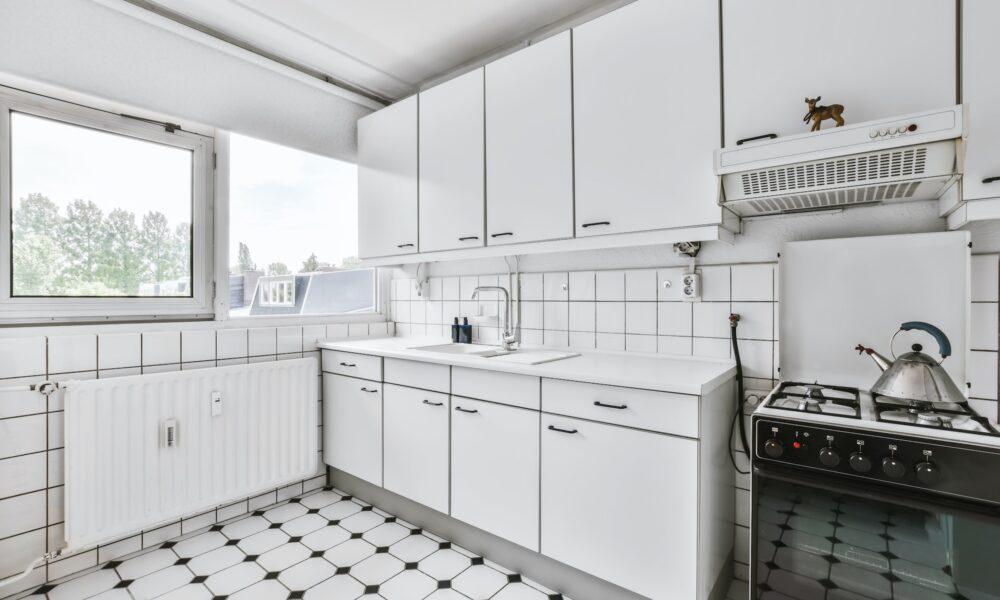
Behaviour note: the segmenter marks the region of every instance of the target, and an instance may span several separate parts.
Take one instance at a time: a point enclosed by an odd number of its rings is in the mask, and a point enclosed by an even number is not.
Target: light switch
[[[219,392],[212,392],[211,397],[211,417],[220,416],[222,413],[222,394]]]

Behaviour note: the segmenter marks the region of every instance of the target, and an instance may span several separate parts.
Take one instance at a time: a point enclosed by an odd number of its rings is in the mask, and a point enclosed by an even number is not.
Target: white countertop
[[[571,349],[580,356],[534,365],[519,364],[475,356],[416,350],[415,347],[451,342],[444,338],[408,337],[327,340],[318,344],[319,348],[408,360],[522,374],[550,378],[654,390],[694,395],[705,395],[735,375],[735,362],[730,359]]]

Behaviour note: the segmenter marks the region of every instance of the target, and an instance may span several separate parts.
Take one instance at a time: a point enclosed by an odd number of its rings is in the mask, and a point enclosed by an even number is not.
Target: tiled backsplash
[[[60,391],[47,398],[36,391],[3,391],[47,380],[60,381],[111,377],[317,356],[316,341],[329,338],[392,335],[393,323],[374,323],[328,324],[243,328],[175,328],[168,331],[122,331],[76,334],[74,327],[63,327],[67,333],[0,339],[0,579],[24,569],[33,558],[62,547],[63,499],[63,409]],[[40,566],[28,578],[0,590],[0,598],[147,547],[188,532],[326,484],[325,465],[316,477],[149,530],[138,532],[100,547]],[[317,435],[322,443],[322,411]]]

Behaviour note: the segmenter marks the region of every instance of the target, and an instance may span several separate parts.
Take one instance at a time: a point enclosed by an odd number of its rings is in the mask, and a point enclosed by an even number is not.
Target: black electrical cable
[[[737,340],[737,328],[740,317],[734,313],[729,316],[731,331],[731,342],[736,366],[737,396],[736,407],[730,427],[728,440],[732,441],[733,435],[737,422],[738,424],[742,449],[749,460],[750,453],[743,415],[745,400],[743,370]],[[730,449],[729,456],[735,470],[742,475],[750,472],[741,470],[737,465],[734,450]]]

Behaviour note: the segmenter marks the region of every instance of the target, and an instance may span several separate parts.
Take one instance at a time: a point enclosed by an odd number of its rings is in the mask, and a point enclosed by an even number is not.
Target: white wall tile
[[[543,331],[540,329],[522,329],[521,334],[521,343],[526,347],[541,347],[544,343]]]
[[[216,352],[216,332],[210,329],[204,329],[200,330],[189,330],[181,332],[181,362],[189,362],[215,360],[217,355]]]
[[[64,498],[65,486],[59,486],[46,490],[47,495],[46,499],[47,507],[47,520],[48,524],[56,524],[64,521]]]
[[[692,351],[692,337],[659,336],[657,340],[657,353],[681,355],[691,355]]]
[[[575,332],[591,332],[595,331],[596,319],[596,303],[591,301],[578,301],[569,303],[569,330]]]
[[[142,369],[142,374],[150,374],[172,372],[181,371],[181,363],[172,363],[170,364],[153,365],[143,366]]]
[[[544,328],[547,332],[549,330],[568,331],[568,310],[569,312],[568,302],[563,302],[553,301],[551,302],[544,302],[543,310]]]
[[[150,332],[142,334],[142,366],[157,365],[180,362],[180,331],[166,331],[164,332]]]
[[[98,336],[98,369],[114,369],[128,367],[136,367],[141,365],[141,333],[103,333]]]
[[[730,344],[730,340],[726,339],[693,337],[692,352],[693,356],[699,356],[723,358],[729,358],[731,349]]]
[[[31,493],[0,500],[0,538],[6,537],[46,526],[46,511],[47,507],[45,490]]]
[[[442,299],[450,301],[456,301],[460,300],[460,281],[458,277],[447,277],[442,279]]]
[[[626,350],[630,352],[642,352],[653,353],[657,352],[657,337],[653,335],[626,334]]]
[[[596,299],[596,273],[593,271],[578,271],[569,273],[569,300],[592,301]]]
[[[6,497],[46,488],[46,472],[45,453],[38,452],[33,454],[13,457],[0,460],[0,497]]]
[[[598,271],[596,274],[596,299],[599,301],[625,301],[625,271]]]
[[[644,269],[642,270],[632,270],[626,271],[625,276],[626,287],[625,290],[625,297],[626,301],[657,301],[657,271],[654,269]]]
[[[657,307],[658,309],[658,332],[661,335],[674,336],[692,336],[693,303],[687,302],[660,302]],[[688,344],[688,351],[690,351],[690,344]]]
[[[543,303],[535,301],[526,301],[520,303],[521,317],[521,324],[522,328],[533,329],[543,329]]]
[[[348,326],[348,333],[349,337],[363,337],[369,335],[369,328],[367,323],[349,323]]]
[[[120,540],[107,545],[100,546],[98,550],[100,562],[105,562],[125,556],[141,550],[141,535],[136,535]]]
[[[718,302],[696,302],[693,307],[693,335],[699,337],[713,337],[726,338],[730,337],[729,327],[730,303]]]
[[[97,370],[97,336],[93,334],[80,335],[52,336],[48,337],[48,373],[58,373]]]
[[[368,324],[369,335],[374,336],[390,336],[390,323],[386,322],[374,322]]]
[[[444,324],[450,325],[454,323],[454,319],[460,316],[461,309],[460,308],[460,302],[456,300],[457,301],[448,301],[442,302],[442,320]]]
[[[662,269],[658,270],[657,284],[659,301],[679,301],[683,300],[683,277],[688,269],[681,267],[676,268]]]
[[[426,291],[427,299],[435,300],[439,301],[443,299],[443,280],[439,277],[430,277],[426,286]]]
[[[993,254],[989,255],[976,255],[971,257],[971,273],[972,301],[997,302],[998,300],[998,255]]]
[[[773,342],[754,340],[740,340],[738,341],[744,376],[764,379],[773,379]]]
[[[338,324],[330,324],[326,326],[326,332],[327,338],[331,339],[344,338],[349,336],[349,329],[347,323],[340,323]]]
[[[563,272],[547,272],[543,274],[543,300],[563,301],[568,299],[568,274]]]
[[[22,571],[36,558],[46,552],[46,540],[44,530],[37,530],[0,540],[0,577],[5,577],[14,573]]]
[[[26,390],[14,392],[4,392],[0,404],[0,419],[16,416],[20,416],[44,412],[46,408],[45,397],[35,391]],[[0,387],[17,387],[26,386],[44,381],[45,376],[37,376],[33,377],[9,379],[0,381]]]
[[[733,265],[731,269],[732,301],[773,301],[773,280],[774,264],[768,264]]]
[[[700,268],[702,284],[702,300],[709,301],[729,301],[731,298],[730,287],[730,266],[706,266]]]
[[[303,335],[301,326],[284,326],[277,328],[277,353],[282,353],[301,352],[303,349]]]
[[[596,333],[596,348],[602,350],[608,350],[625,351],[625,335],[622,333]]]
[[[625,302],[598,302],[596,308],[596,328],[599,333],[624,333],[625,329]],[[598,342],[600,345],[600,337],[598,337]]]
[[[635,334],[656,335],[657,331],[657,303],[653,302],[626,302],[626,333]]]
[[[768,302],[732,302],[732,312],[741,315],[737,327],[738,339],[750,339],[769,340],[773,339],[773,305]]]
[[[46,436],[47,418],[45,414],[21,417],[17,417],[0,420],[0,458],[5,458],[13,456],[43,451],[46,447]]]
[[[213,368],[217,366],[217,360],[209,360],[207,361],[198,361],[181,363],[181,371],[187,371],[200,369]],[[149,367],[149,369],[155,369],[159,367]]]
[[[998,353],[994,352],[971,351],[969,355],[969,361],[967,375],[970,384],[969,393],[970,397],[997,400]]]
[[[64,472],[63,449],[51,450],[47,452],[47,485],[50,487],[61,485],[64,483]]]
[[[430,300],[425,302],[425,322],[428,324],[434,324],[438,325],[443,324],[443,307],[441,301]]]
[[[276,328],[271,327],[248,328],[248,352],[249,356],[273,355],[277,353],[276,344]]]
[[[98,378],[103,379],[126,376],[138,375],[142,373],[141,367],[127,367],[129,368],[109,369],[98,371]]]
[[[47,444],[48,449],[53,449],[63,447],[64,443],[64,411],[56,411],[47,414],[47,427],[48,429]]]
[[[977,302],[971,304],[971,327],[970,348],[977,350],[998,350],[998,345],[998,308],[998,303],[983,303]]]
[[[583,349],[594,349],[596,346],[596,337],[593,332],[571,331],[569,333],[569,345],[574,348]]]
[[[67,558],[56,561],[48,564],[47,568],[48,572],[48,578],[50,581],[56,579],[72,574],[97,564],[97,549],[72,555]],[[61,530],[61,526],[56,526],[50,529]]]
[[[46,338],[41,336],[35,337],[0,339],[0,378],[12,378],[46,374]]]
[[[317,343],[326,339],[326,327],[323,325],[305,325],[303,328],[303,351],[312,351],[317,349]]]
[[[396,300],[409,300],[411,297],[411,290],[413,286],[413,279],[395,279],[393,282],[393,298]]]

